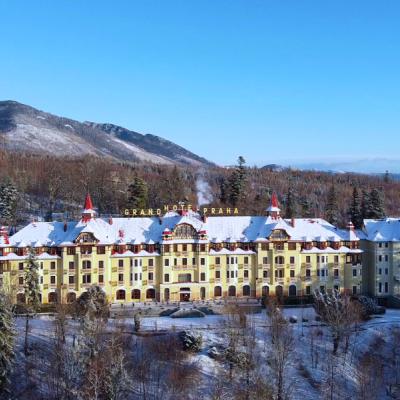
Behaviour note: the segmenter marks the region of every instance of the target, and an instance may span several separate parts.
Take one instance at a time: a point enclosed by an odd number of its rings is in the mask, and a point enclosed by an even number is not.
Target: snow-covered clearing
[[[381,340],[387,344],[382,349],[382,358],[391,351],[390,335],[394,327],[400,327],[400,310],[387,310],[385,315],[373,317],[370,321],[359,324],[351,336],[349,346],[346,353],[342,345],[337,356],[332,356],[332,348],[330,332],[328,328],[316,320],[313,308],[304,308],[284,308],[283,313],[286,318],[296,316],[298,322],[290,324],[294,334],[294,348],[287,371],[287,378],[290,382],[292,399],[318,399],[328,397],[327,392],[333,391],[333,399],[345,399],[356,398],[360,387],[358,363],[360,357],[371,350],[371,343]],[[199,387],[205,399],[211,398],[210,389],[221,373],[228,368],[227,363],[220,359],[211,357],[209,352],[212,347],[221,352],[227,348],[229,335],[229,315],[208,315],[203,318],[193,318],[173,319],[169,317],[152,317],[142,318],[140,332],[144,335],[156,332],[190,330],[202,336],[202,348],[200,352],[191,354],[192,360],[196,362],[200,369],[202,378]],[[270,323],[264,309],[261,313],[246,315],[246,321],[250,329],[254,328],[257,354],[266,356],[258,358],[258,370],[267,377],[270,367],[267,354],[271,345],[268,330]],[[47,344],[50,349],[54,332],[54,316],[39,316],[31,321],[30,337],[33,342]],[[134,321],[132,317],[121,320],[110,319],[107,326],[108,332],[112,335],[123,323],[123,331],[134,336]],[[18,346],[22,345],[25,319],[17,318],[19,336]],[[71,336],[79,327],[78,321],[69,320],[69,332]],[[380,393],[379,399],[393,398]],[[23,356],[18,356],[20,362]],[[40,365],[35,367],[41,369]]]

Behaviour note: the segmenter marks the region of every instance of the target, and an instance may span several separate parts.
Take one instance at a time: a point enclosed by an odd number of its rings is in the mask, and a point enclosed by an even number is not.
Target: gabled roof
[[[198,214],[192,212],[187,215],[182,216],[174,212],[168,212],[164,217],[130,218],[114,218],[111,224],[107,221],[100,218],[92,219],[86,222],[81,221],[64,223],[60,222],[41,222],[31,223],[9,238],[11,247],[20,245],[29,246],[38,242],[43,246],[65,246],[72,245],[80,233],[86,232],[91,234],[102,244],[115,244],[119,243],[134,244],[146,243],[150,244],[162,242],[163,232],[167,229],[174,230],[179,224],[190,224],[197,232],[206,231],[210,242],[218,243],[223,242],[249,242],[266,241],[273,231],[278,229],[283,230],[287,233],[292,241],[340,241],[357,240],[356,233],[338,229],[323,219],[299,219],[289,220],[260,216],[209,216],[204,223]],[[206,242],[206,240],[193,239],[192,242]],[[188,242],[191,240],[179,239],[179,242]]]

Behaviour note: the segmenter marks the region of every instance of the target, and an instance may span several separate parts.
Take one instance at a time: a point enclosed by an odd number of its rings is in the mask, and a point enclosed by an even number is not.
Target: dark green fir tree
[[[334,185],[332,185],[328,191],[326,208],[325,211],[325,215],[328,222],[334,225],[337,225],[339,221],[339,213],[337,195]]]
[[[145,181],[139,177],[135,177],[132,183],[129,185],[128,190],[127,208],[134,209],[143,209],[148,207],[148,187]]]
[[[353,190],[352,199],[350,207],[348,213],[351,221],[356,229],[361,229],[363,224],[363,218],[361,206],[361,200],[358,188],[354,186]]]
[[[376,188],[371,191],[369,196],[370,198],[370,218],[376,219],[380,219],[385,217],[384,204],[382,193],[377,189]]]

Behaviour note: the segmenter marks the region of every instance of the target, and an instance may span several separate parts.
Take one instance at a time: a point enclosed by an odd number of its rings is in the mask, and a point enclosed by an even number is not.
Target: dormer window
[[[75,241],[77,243],[93,243],[97,242],[97,240],[92,233],[87,232],[83,232],[79,234]]]
[[[187,224],[180,224],[175,227],[174,232],[175,238],[184,239],[194,239],[198,237],[197,232],[191,225]]]

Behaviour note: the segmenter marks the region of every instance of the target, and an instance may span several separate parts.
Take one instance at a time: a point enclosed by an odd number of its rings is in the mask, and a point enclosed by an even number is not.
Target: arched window
[[[18,293],[17,296],[17,303],[24,303],[26,302],[25,295],[24,293]]]
[[[67,295],[67,303],[72,303],[76,301],[76,293],[72,292],[69,292]]]
[[[228,296],[233,297],[237,296],[236,295],[236,287],[234,286],[229,286],[228,291]]]
[[[155,289],[149,288],[151,289],[147,289],[146,295],[146,299],[155,299]]]
[[[248,285],[244,285],[246,286],[243,286],[242,290],[243,296],[250,296],[250,286]]]
[[[262,289],[262,296],[265,297],[269,296],[269,286],[263,286]]]
[[[283,295],[283,287],[281,285],[277,285],[275,289],[275,293],[277,297],[282,297]]]
[[[116,300],[125,300],[126,295],[125,294],[125,290],[121,289],[119,290],[117,290],[116,295]]]
[[[296,296],[297,294],[297,289],[295,285],[290,285],[289,288],[289,296]]]
[[[57,301],[58,297],[56,292],[50,292],[48,295],[48,302],[51,303],[57,303]]]
[[[280,265],[284,264],[285,262],[284,257],[282,256],[276,256],[275,259],[275,264]]]
[[[216,286],[214,289],[214,297],[221,297],[222,295],[222,290],[220,286]]]
[[[201,287],[200,290],[200,296],[202,300],[204,300],[206,296],[206,291],[205,287]]]
[[[186,239],[192,239],[197,238],[197,232],[191,225],[187,224],[181,224],[177,226],[176,226],[174,230],[174,232],[175,238]]]
[[[135,300],[140,300],[141,295],[141,291],[138,289],[134,289],[131,294],[131,298]]]

